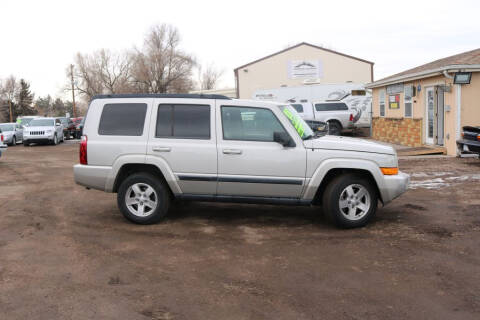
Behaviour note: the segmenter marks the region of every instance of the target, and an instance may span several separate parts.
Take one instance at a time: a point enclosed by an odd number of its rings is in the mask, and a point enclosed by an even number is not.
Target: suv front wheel
[[[352,174],[342,174],[329,183],[323,195],[323,203],[324,211],[329,219],[339,227],[348,228],[362,227],[368,223],[374,216],[376,212],[378,197],[376,190],[371,181],[367,178],[360,175]]]
[[[170,204],[170,197],[167,188],[162,181],[150,174],[146,173],[135,173],[126,178],[119,187],[117,197],[118,206],[125,218],[135,223],[142,224],[151,224],[159,221],[167,215]]]

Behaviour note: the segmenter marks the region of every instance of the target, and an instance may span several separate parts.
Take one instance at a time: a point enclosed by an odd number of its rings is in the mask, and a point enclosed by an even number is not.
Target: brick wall
[[[374,117],[372,124],[372,131],[374,139],[391,143],[414,147],[418,147],[422,146],[422,119],[402,118],[392,118]]]

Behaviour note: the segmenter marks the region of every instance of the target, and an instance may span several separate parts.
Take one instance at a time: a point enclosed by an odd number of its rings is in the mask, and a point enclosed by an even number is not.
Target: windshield
[[[68,125],[69,121],[68,123],[68,119],[64,118],[60,118],[61,123],[64,125]]]
[[[314,136],[313,132],[306,122],[304,121],[293,107],[289,105],[283,105],[278,107],[282,110],[282,112],[287,118],[296,130],[300,137],[304,140],[311,138]]]
[[[14,131],[14,125],[8,124],[2,124],[4,125],[0,125],[0,131],[6,132],[10,131]]]
[[[32,118],[23,118],[20,120],[20,124],[26,126],[34,119]]]
[[[30,122],[29,126],[33,127],[50,126],[50,127],[54,126],[54,120],[50,119],[35,119]]]

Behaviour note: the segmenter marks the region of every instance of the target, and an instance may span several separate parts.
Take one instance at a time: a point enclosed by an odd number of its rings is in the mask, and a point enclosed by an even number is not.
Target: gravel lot
[[[441,158],[400,161],[401,169],[413,175],[411,190],[384,208],[380,208],[376,219],[367,228],[352,230],[337,230],[325,221],[317,208],[197,203],[177,205],[166,222],[150,226],[140,226],[127,223],[116,208],[116,195],[85,189],[74,184],[72,166],[77,161],[78,145],[70,142],[57,146],[10,147],[0,163],[0,319],[407,319],[479,319],[480,309],[480,160]]]

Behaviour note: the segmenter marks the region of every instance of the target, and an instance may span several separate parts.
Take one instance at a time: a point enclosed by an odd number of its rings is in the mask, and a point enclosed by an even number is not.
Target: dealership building
[[[321,84],[337,84],[350,82],[357,83],[369,83],[373,81],[373,62],[365,60],[318,46],[303,42],[241,66],[234,70],[236,90],[236,97],[244,99],[252,99],[256,90],[277,88],[287,86],[299,86],[312,83]]]
[[[374,139],[414,147],[427,147],[443,148],[443,152],[449,155],[457,155],[456,140],[460,138],[462,127],[467,125],[480,126],[480,48],[438,60],[416,67],[374,82],[365,86],[372,89],[373,106],[372,133]]]

